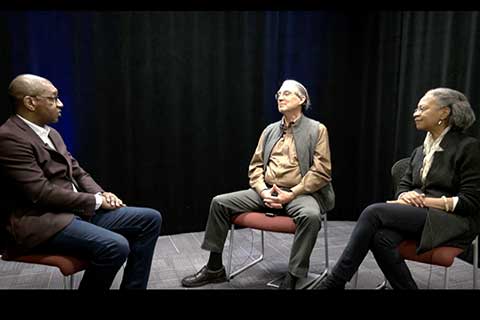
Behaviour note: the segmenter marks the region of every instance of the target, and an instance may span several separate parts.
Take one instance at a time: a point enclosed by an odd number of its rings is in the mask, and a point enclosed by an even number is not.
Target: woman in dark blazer
[[[475,116],[466,97],[458,91],[446,88],[438,88],[429,91],[422,97],[413,115],[416,128],[427,132],[423,145],[416,148],[411,155],[408,167],[399,184],[396,200],[370,205],[361,214],[344,251],[329,275],[317,285],[316,289],[342,289],[355,273],[370,249],[380,268],[394,289],[418,289],[404,260],[400,255],[397,247],[404,239],[415,239],[419,242],[417,253],[421,253],[436,247],[446,245],[465,249],[480,232],[480,142],[476,139],[468,136],[463,133],[475,120]]]

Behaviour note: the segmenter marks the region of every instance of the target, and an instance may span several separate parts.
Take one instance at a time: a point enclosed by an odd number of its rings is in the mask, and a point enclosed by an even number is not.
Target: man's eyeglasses
[[[285,91],[281,92],[280,91],[275,94],[275,99],[278,100],[280,96],[288,97],[293,94],[297,95],[300,99],[301,98],[299,94],[294,92],[289,91]]]
[[[32,97],[36,97],[39,98],[37,97],[48,99],[49,101],[53,101],[53,102],[57,103],[61,100],[60,99],[58,95],[54,96],[45,96],[37,95]]]

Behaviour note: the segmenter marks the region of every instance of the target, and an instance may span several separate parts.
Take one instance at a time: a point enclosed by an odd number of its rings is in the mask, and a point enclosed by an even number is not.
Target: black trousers
[[[428,209],[398,204],[376,203],[369,206],[362,212],[353,230],[348,243],[341,256],[332,270],[332,274],[346,281],[350,281],[367,254],[369,250],[371,250],[377,263],[387,279],[394,289],[416,289],[418,288],[404,260],[400,255],[397,247],[404,239],[420,239],[426,219]]]

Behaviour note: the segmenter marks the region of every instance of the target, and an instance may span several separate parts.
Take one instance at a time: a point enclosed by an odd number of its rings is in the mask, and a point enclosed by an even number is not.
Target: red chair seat
[[[295,234],[296,230],[296,225],[292,217],[281,215],[269,216],[262,212],[245,212],[231,217],[230,244],[227,269],[227,278],[229,281],[239,274],[263,260],[265,252],[264,231],[283,233]],[[248,256],[254,260],[247,264],[243,263],[243,266],[234,271],[232,267],[233,247],[235,226],[244,227],[261,231],[261,253],[255,258]],[[309,273],[306,277],[299,279],[297,286],[298,289],[307,288],[327,275],[329,266],[328,251],[327,226],[327,215],[325,212],[321,218],[324,223],[325,247],[325,269],[322,274]],[[282,278],[278,278],[269,282],[266,286],[279,287],[274,283]],[[252,236],[252,249],[253,247],[253,234]]]
[[[435,248],[419,255],[416,254],[416,242],[413,240],[405,240],[399,245],[399,249],[401,256],[405,259],[424,263],[428,264],[432,264],[440,266],[449,267],[453,264],[454,260],[463,250],[459,248],[446,246]]]
[[[232,223],[239,226],[262,230],[276,232],[284,233],[288,233],[295,234],[296,226],[291,217],[287,216],[283,216],[277,215],[273,217],[268,216],[264,213],[260,212],[245,212],[235,216],[231,219]]]
[[[14,257],[2,256],[2,260],[9,261],[22,262],[26,263],[47,265],[51,266],[58,267],[64,276],[69,276],[78,272],[84,270],[88,267],[88,261],[80,259],[71,256],[53,255],[49,255],[35,254],[33,255],[16,256]]]

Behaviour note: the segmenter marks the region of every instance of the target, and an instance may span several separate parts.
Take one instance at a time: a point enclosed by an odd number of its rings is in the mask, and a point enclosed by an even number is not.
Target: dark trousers
[[[284,209],[278,210],[273,210],[265,206],[262,199],[255,190],[249,189],[240,191],[219,195],[212,199],[203,243],[201,247],[206,250],[219,253],[223,251],[225,241],[230,229],[232,216],[244,212],[251,211],[272,212],[284,214],[292,217],[296,225],[296,229],[290,254],[289,264],[288,268],[290,273],[298,277],[305,277],[308,272],[310,261],[310,257],[316,241],[318,233],[321,227],[320,207],[314,198],[309,195],[300,195],[284,206]]]
[[[418,240],[421,236],[427,215],[427,209],[404,205],[397,204],[377,203],[369,206],[362,212],[353,230],[348,243],[341,256],[332,270],[332,274],[346,281],[350,281],[367,254],[369,250],[371,250],[377,263],[387,279],[394,289],[417,289],[417,286],[403,258],[401,257],[397,247],[403,240],[408,239]]]
[[[112,211],[98,210],[89,222],[83,220],[77,217],[61,231],[35,249],[36,252],[62,254],[75,256],[87,259],[90,263],[83,276],[79,289],[95,289],[104,290],[109,289],[119,269],[127,261],[120,289],[146,289],[149,277],[153,255],[157,239],[160,233],[162,219],[159,212],[150,208],[124,207]]]

